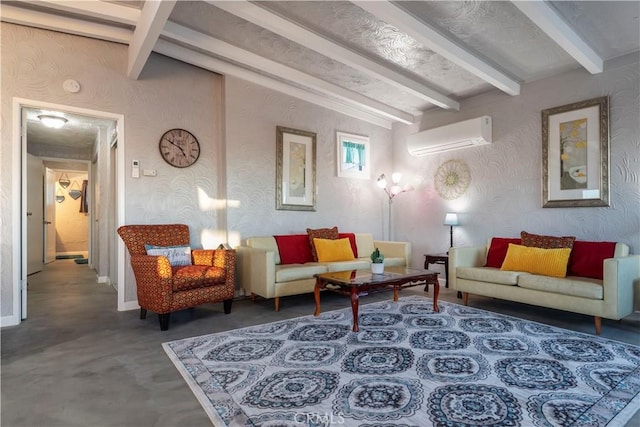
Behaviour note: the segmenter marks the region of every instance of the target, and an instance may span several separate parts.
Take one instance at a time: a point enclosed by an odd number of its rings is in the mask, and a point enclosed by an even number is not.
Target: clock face
[[[199,157],[200,153],[200,147],[198,142],[194,135],[187,131],[182,129],[171,129],[164,134],[160,140],[159,147],[162,158],[171,165],[176,167],[183,168],[188,167],[195,163]]]

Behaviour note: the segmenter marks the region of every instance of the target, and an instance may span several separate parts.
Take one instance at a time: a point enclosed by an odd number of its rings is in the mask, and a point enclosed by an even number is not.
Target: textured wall
[[[383,215],[386,208],[386,196],[375,184],[375,178],[384,172],[389,174],[391,166],[391,132],[375,126],[238,79],[226,77],[225,94],[226,134],[229,199],[234,206],[229,207],[229,229],[232,237],[243,240],[250,236],[306,232],[307,227],[313,228],[337,226],[342,230],[358,232],[372,232],[376,238],[382,238],[385,228]],[[278,125],[317,133],[317,159],[316,163],[317,205],[316,212],[275,210],[276,166],[276,129]],[[372,156],[372,180],[338,178],[336,162],[336,130],[369,136]]]
[[[120,114],[124,115],[126,140],[120,140],[120,147],[125,149],[125,163],[127,172],[125,201],[126,223],[187,222],[193,227],[192,238],[194,246],[217,245],[221,240],[218,214],[221,184],[219,174],[221,135],[221,76],[154,54],[147,63],[138,81],[126,78],[127,47],[119,44],[9,24],[2,23],[2,100],[2,127],[0,184],[1,188],[0,209],[2,213],[0,226],[1,298],[1,316],[12,315],[12,241],[13,237],[11,209],[12,192],[11,183],[16,165],[11,165],[12,137],[12,96]],[[176,169],[165,163],[159,155],[158,142],[163,132],[174,127],[183,127],[193,132],[200,140],[202,156],[192,168]],[[157,169],[157,177],[130,178],[130,166],[133,159],[140,160],[141,169]],[[83,88],[78,94],[69,94],[62,89],[63,81],[70,78],[77,79]],[[126,282],[125,301],[135,300],[135,287],[130,270]]]
[[[396,168],[415,175],[423,184],[411,197],[399,198],[397,208],[402,208],[404,215],[395,221],[397,237],[412,240],[414,244],[414,263],[423,263],[423,253],[446,252],[449,242],[448,227],[442,225],[446,211],[460,212],[461,226],[454,228],[454,245],[482,245],[489,236],[518,236],[521,230],[537,233],[559,235],[573,235],[582,240],[620,241],[629,245],[633,253],[640,253],[640,96],[638,55],[607,63],[606,72],[595,75],[579,70],[524,85],[521,96],[513,97],[493,92],[478,96],[464,103],[459,113],[436,111],[424,113],[421,130],[483,115],[493,116],[493,144],[420,158],[411,157],[406,151],[405,136],[418,130],[407,126],[395,126],[394,131],[394,151]],[[541,110],[605,95],[610,96],[610,207],[542,208],[542,163]],[[451,159],[460,159],[468,164],[471,174],[471,183],[467,192],[460,198],[448,201],[441,198],[434,188],[434,174],[441,163]]]

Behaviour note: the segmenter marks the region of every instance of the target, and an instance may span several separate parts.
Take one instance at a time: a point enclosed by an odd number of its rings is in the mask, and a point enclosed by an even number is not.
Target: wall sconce
[[[378,177],[377,181],[377,185],[384,190],[388,197],[388,209],[389,213],[388,234],[388,239],[391,240],[391,207],[393,198],[400,194],[404,192],[412,191],[415,188],[409,184],[403,187],[399,185],[402,177],[402,173],[392,173],[392,182],[391,186],[388,186],[388,182],[384,173]]]
[[[444,224],[450,226],[450,248],[453,247],[453,226],[458,226],[459,224],[457,213],[447,213],[445,217]]]
[[[48,127],[58,129],[65,125],[68,121],[66,118],[58,116],[52,115],[42,114],[44,115],[37,115],[38,119],[42,122],[42,124]]]

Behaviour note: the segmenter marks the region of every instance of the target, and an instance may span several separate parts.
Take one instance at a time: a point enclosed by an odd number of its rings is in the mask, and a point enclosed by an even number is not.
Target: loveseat
[[[353,259],[324,262],[314,259],[313,248],[308,234],[298,234],[252,237],[246,239],[245,243],[237,248],[237,274],[239,286],[244,289],[245,295],[258,296],[268,299],[274,298],[275,311],[279,311],[280,297],[314,292],[315,282],[314,275],[328,272],[370,268],[370,255],[376,247],[384,254],[384,266],[408,266],[411,258],[411,244],[407,242],[398,242],[374,240],[371,233],[339,233],[338,239],[348,239],[353,255]]]
[[[486,296],[594,316],[596,334],[600,335],[602,318],[620,319],[633,313],[634,284],[640,281],[640,255],[629,255],[629,247],[622,243],[572,241],[568,259],[564,265],[564,274],[549,275],[544,271],[550,255],[545,250],[558,250],[557,248],[523,247],[522,239],[508,238],[489,238],[487,246],[450,248],[448,275],[451,287],[462,293],[464,306],[469,304],[469,294]]]

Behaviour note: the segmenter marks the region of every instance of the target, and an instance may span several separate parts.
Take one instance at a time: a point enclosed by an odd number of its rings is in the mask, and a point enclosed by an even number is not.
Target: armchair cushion
[[[160,256],[164,256],[168,258],[171,266],[183,266],[192,264],[191,257],[191,248],[189,245],[169,246],[160,246],[145,244],[147,255]]]
[[[226,277],[226,269],[212,266],[191,265],[187,266],[173,267],[173,283],[172,285],[173,291],[180,291],[189,290],[212,286],[225,283]]]

